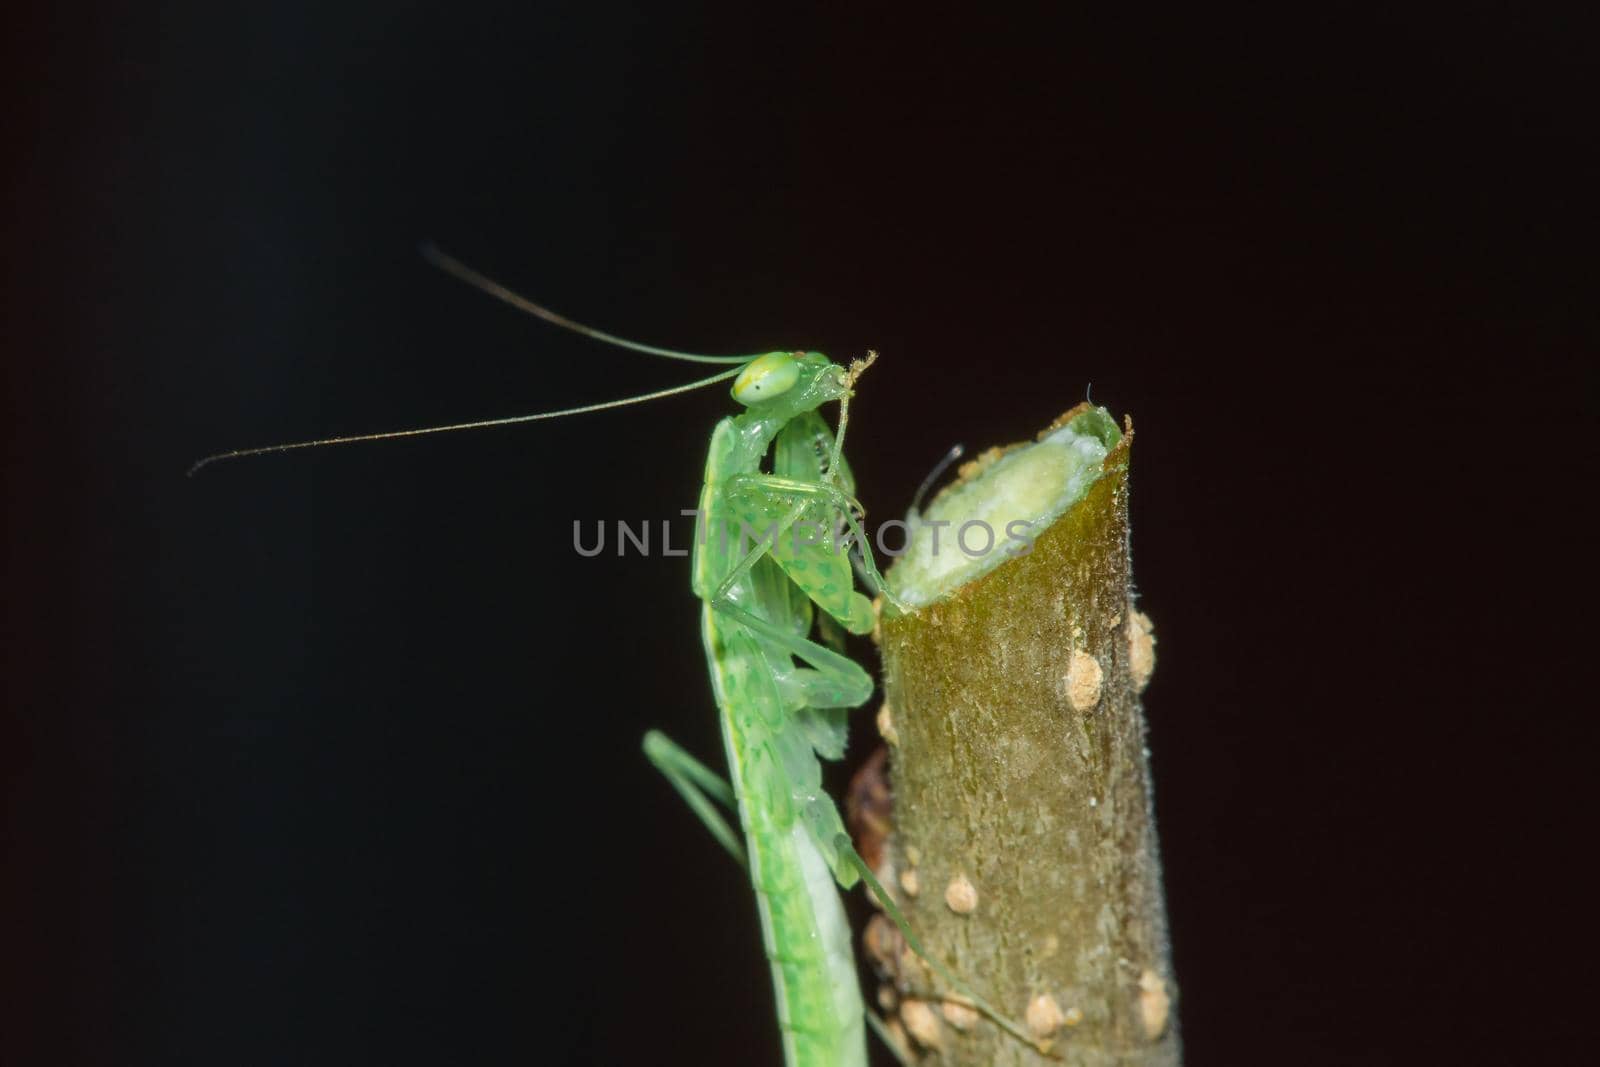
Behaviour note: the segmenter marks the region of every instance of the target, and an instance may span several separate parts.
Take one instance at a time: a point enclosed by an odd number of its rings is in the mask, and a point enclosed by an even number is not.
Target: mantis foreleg
[[[727,483],[727,491],[733,500],[754,500],[770,505],[781,502],[823,503],[842,516],[854,542],[862,547],[861,558],[869,588],[876,594],[880,594],[898,609],[904,606],[893,594],[876,566],[868,539],[859,517],[862,509],[856,500],[837,486],[826,482],[795,479],[762,474],[744,474],[731,477]],[[805,582],[791,574],[804,589]]]

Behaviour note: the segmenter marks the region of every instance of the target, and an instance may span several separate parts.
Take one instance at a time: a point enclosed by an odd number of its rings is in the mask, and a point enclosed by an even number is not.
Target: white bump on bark
[[[1043,993],[1033,998],[1026,1009],[1025,1020],[1031,1034],[1038,1039],[1047,1039],[1059,1030],[1065,1020],[1062,1010],[1053,996]]]
[[[964,874],[958,874],[948,885],[945,891],[945,901],[950,910],[960,915],[969,915],[976,909],[978,901],[977,890]]]
[[[1170,999],[1164,980],[1152,970],[1147,968],[1143,971],[1139,980],[1139,1005],[1141,1021],[1146,1035],[1151,1041],[1159,1038],[1165,1030],[1170,1010]]]
[[[941,1012],[947,1022],[956,1029],[964,1032],[970,1029],[978,1023],[980,1017],[976,1009],[965,1004],[950,1000],[946,1000],[941,1005]]]
[[[1087,712],[1099,704],[1103,682],[1103,668],[1093,656],[1081,651],[1074,651],[1071,655],[1068,669],[1064,678],[1064,686],[1068,700],[1075,711]]]
[[[899,738],[894,725],[892,709],[888,702],[884,702],[877,715],[876,724],[879,732],[887,744],[898,748]]]
[[[1136,689],[1141,690],[1147,685],[1155,665],[1155,640],[1152,622],[1148,615],[1134,610],[1130,615],[1128,624],[1130,673]]]
[[[940,1019],[925,1000],[907,1000],[900,1007],[900,1017],[911,1037],[922,1047],[936,1050],[943,1048],[943,1034]]]

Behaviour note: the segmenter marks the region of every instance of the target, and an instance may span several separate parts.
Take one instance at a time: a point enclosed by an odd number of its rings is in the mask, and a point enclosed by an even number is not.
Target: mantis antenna
[[[553,411],[404,430],[335,437],[257,447],[214,454],[197,461],[186,471],[190,478],[205,467],[215,462],[263,454],[329,446],[502,426],[551,419],[612,409],[643,403],[687,392],[733,378],[742,368],[734,368],[713,376],[689,383],[631,397]]]
[[[713,356],[688,353],[627,340],[566,318],[512,291],[457,260],[430,243],[420,245],[421,255],[436,267],[481,291],[511,306],[568,330],[614,346],[671,359],[710,364],[742,364],[748,362],[756,356]]]
[[[201,458],[187,470],[189,478],[205,467],[219,461],[278,452],[502,426],[602,411],[652,401],[705,387],[734,377],[754,356],[713,356],[692,354],[627,340],[576,322],[524,298],[438,249],[431,242],[421,245],[421,254],[433,265],[468,284],[508,304],[558,326],[606,344],[661,357],[701,363],[737,365],[727,371],[686,384],[621,399],[553,411],[397,431],[341,436],[228,451]]]

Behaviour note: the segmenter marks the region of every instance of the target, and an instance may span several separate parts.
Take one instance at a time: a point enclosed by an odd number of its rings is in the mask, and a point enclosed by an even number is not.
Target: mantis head
[[[787,418],[815,409],[828,402],[844,398],[849,393],[851,377],[845,369],[818,352],[777,352],[764,353],[749,361],[735,379],[731,393],[738,402],[764,415]]]

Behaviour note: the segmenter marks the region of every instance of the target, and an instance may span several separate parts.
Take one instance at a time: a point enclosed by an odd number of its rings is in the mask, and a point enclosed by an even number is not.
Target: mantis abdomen
[[[771,694],[760,693],[765,664],[748,658],[762,655],[742,633],[723,641],[713,611],[707,607],[704,621],[708,647],[722,646],[723,654],[713,662],[731,779],[744,831],[750,879],[757,895],[765,952],[770,964],[786,1061],[792,1067],[853,1067],[866,1064],[863,1008],[851,945],[851,935],[836,880],[789,788],[791,781],[775,756],[779,742],[763,721],[724,686],[741,675],[754,683],[756,700]]]

